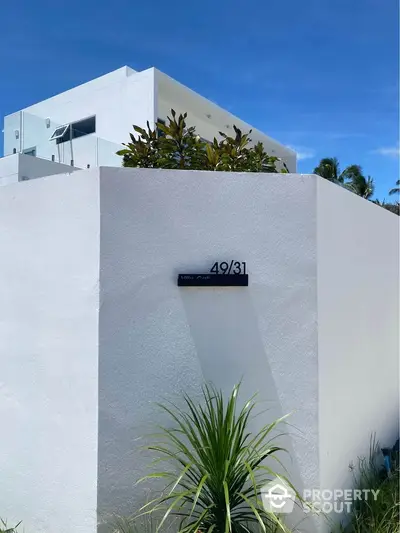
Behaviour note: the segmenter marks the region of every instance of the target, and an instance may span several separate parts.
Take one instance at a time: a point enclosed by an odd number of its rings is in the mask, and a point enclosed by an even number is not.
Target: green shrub
[[[175,427],[171,429],[162,428],[161,442],[147,447],[159,456],[154,462],[171,465],[167,470],[151,474],[142,479],[160,478],[166,482],[166,488],[162,496],[148,503],[141,509],[141,513],[160,513],[161,518],[158,528],[162,527],[169,516],[177,516],[180,521],[176,529],[181,533],[211,532],[218,533],[245,533],[255,529],[263,532],[288,530],[277,516],[264,510],[261,498],[261,488],[277,476],[290,484],[284,476],[279,476],[272,468],[270,463],[278,460],[275,454],[284,450],[273,443],[272,432],[283,419],[276,420],[265,426],[255,435],[248,430],[255,406],[254,398],[250,399],[241,410],[237,408],[238,385],[234,388],[228,400],[224,401],[223,393],[211,386],[204,386],[202,404],[184,395],[185,409],[161,404],[162,409],[168,413]]]
[[[123,157],[122,164],[126,167],[226,171],[235,172],[261,172],[273,173],[277,172],[277,162],[282,167],[281,172],[289,171],[284,163],[280,158],[267,154],[262,143],[258,142],[255,146],[251,145],[250,132],[244,133],[233,124],[233,136],[220,132],[221,141],[214,138],[212,142],[206,141],[196,134],[195,127],[189,127],[186,122],[187,113],[181,114],[177,117],[176,112],[171,108],[171,117],[167,117],[167,123],[158,122],[153,130],[147,121],[147,130],[134,124],[133,128],[136,134],[130,134],[130,142],[122,144],[126,147],[116,153]]]

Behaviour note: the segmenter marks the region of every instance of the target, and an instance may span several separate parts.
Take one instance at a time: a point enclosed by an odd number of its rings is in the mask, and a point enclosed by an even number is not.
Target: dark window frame
[[[65,133],[69,130],[70,125],[68,124],[67,124],[60,126],[56,127],[51,136],[49,140],[57,140],[60,138],[64,137]]]
[[[78,138],[96,133],[96,115],[92,115],[80,120],[72,122],[63,126],[57,127],[50,138],[50,140],[56,140],[56,144],[60,144]],[[55,133],[59,130],[61,130],[56,136]]]
[[[24,149],[23,152],[24,155],[28,155],[34,157],[36,157],[37,149],[36,151],[36,146],[26,149]]]

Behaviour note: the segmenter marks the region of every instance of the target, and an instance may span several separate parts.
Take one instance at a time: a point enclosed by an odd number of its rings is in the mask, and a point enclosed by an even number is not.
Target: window
[[[69,129],[70,125],[68,124],[56,128],[51,136],[49,140],[55,140],[63,137],[65,134]]]
[[[56,137],[56,139],[54,136],[53,139],[55,138],[56,140],[56,144],[59,144],[68,141],[72,139],[71,134],[71,126],[69,123],[66,128],[67,129],[64,129],[63,133]]]
[[[56,140],[57,144],[61,143],[83,136],[90,134],[95,133],[96,129],[96,117],[92,116],[82,120],[56,128],[49,140]]]
[[[36,155],[36,147],[32,147],[34,148],[25,149],[23,152],[23,154],[33,156],[35,157]]]
[[[165,135],[165,134],[161,129],[157,127],[157,133],[158,137],[166,136]],[[163,125],[167,124],[166,123],[166,121],[162,119],[158,118],[157,121],[157,123],[161,123]]]
[[[96,116],[90,117],[71,124],[72,134],[72,139],[90,134],[95,133],[96,129]]]

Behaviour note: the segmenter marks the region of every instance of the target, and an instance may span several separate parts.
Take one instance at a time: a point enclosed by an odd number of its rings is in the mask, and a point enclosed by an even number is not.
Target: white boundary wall
[[[290,473],[298,489],[351,487],[347,464],[368,449],[370,432],[376,431],[383,445],[392,445],[398,430],[399,355],[398,336],[398,217],[314,176],[234,174],[102,168],[2,187],[0,191],[0,246],[4,254],[0,265],[0,413],[9,437],[0,443],[0,471],[4,496],[0,512],[11,521],[23,519],[27,533],[76,531],[94,533],[96,505],[101,517],[110,512],[134,512],[147,495],[133,484],[146,470],[147,459],[139,450],[144,435],[152,431],[155,423],[165,421],[153,405],[166,397],[177,401],[182,390],[197,396],[203,380],[210,380],[227,391],[243,377],[243,399],[258,391],[263,406],[270,409],[260,423],[293,410],[290,422],[297,428],[284,443],[291,450]],[[249,288],[177,288],[177,273],[208,270],[214,262],[233,259],[246,261],[250,279]],[[311,524],[302,524],[303,531],[313,531]]]

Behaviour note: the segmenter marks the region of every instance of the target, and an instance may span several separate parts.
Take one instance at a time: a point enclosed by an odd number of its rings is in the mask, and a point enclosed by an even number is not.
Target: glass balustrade
[[[115,153],[121,149],[122,145],[97,137],[94,133],[87,133],[93,130],[93,126],[89,120],[79,122],[85,128],[83,132],[73,125],[60,124],[50,119],[37,116],[33,114],[22,111],[6,117],[4,127],[4,156],[16,153],[21,153],[80,168],[90,168],[100,166],[121,166],[122,158]]]

